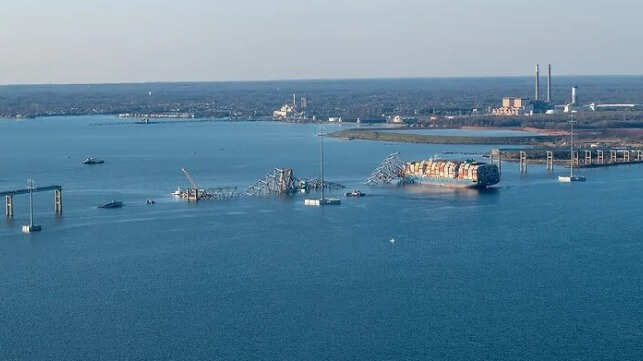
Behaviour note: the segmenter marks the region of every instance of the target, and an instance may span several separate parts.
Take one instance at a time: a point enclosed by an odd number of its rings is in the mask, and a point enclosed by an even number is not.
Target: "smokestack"
[[[540,65],[536,64],[535,83],[535,95],[534,100],[537,101],[539,100],[539,66]]]
[[[551,64],[548,64],[548,68],[547,87],[547,102],[550,103],[551,101]]]
[[[572,89],[572,98],[571,105],[576,105],[578,101],[577,92],[578,87],[577,86],[573,86]]]

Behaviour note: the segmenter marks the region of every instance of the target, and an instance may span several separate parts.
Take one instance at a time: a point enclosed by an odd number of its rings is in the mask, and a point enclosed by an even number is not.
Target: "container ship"
[[[428,160],[422,161],[414,161],[406,163],[403,171],[402,178],[407,181],[414,183],[464,188],[484,188],[496,184],[500,181],[500,175],[497,165],[484,163],[471,160],[463,161]]]

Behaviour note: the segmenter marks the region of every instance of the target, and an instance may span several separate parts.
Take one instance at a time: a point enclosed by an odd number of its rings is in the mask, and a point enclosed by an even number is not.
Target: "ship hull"
[[[445,187],[450,188],[463,188],[476,189],[485,188],[493,184],[487,184],[465,180],[449,179],[440,179],[425,177],[408,177],[403,180],[407,183],[420,185],[433,186]]]

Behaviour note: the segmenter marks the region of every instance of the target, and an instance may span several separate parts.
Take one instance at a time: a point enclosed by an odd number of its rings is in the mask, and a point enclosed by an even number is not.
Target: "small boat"
[[[82,161],[83,164],[91,165],[96,164],[103,164],[104,162],[104,160],[97,159],[92,157],[89,157]]]
[[[577,176],[559,176],[558,178],[560,182],[571,182],[582,181],[586,181],[586,178],[587,177],[575,175]]]
[[[337,205],[341,204],[341,200],[337,198],[321,198],[317,199],[305,199],[305,205],[310,206],[316,206],[333,205]]]
[[[98,208],[118,208],[123,207],[123,203],[124,202],[112,200],[111,202],[99,205]]]
[[[149,198],[146,202],[147,205],[152,205],[156,203],[154,200],[150,199]]]
[[[569,121],[570,125],[570,176],[559,176],[558,178],[559,182],[570,182],[587,181],[585,176],[574,175],[574,157],[573,134],[573,126],[576,121],[572,120]]]
[[[178,188],[177,186],[177,190],[173,192],[172,192],[169,194],[175,197],[182,197],[184,193],[179,186]]]
[[[345,193],[346,197],[362,197],[367,195],[359,190],[353,190],[353,191]]]

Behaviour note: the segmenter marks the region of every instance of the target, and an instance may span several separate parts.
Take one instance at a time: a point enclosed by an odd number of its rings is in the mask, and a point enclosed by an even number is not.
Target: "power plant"
[[[506,97],[502,99],[502,107],[493,109],[490,114],[498,116],[508,116],[531,115],[540,113],[551,114],[556,113],[558,108],[566,112],[575,112],[579,110],[581,106],[578,95],[578,86],[574,85],[571,89],[571,99],[562,105],[556,105],[552,103],[552,69],[551,64],[547,65],[547,85],[545,100],[541,100],[540,87],[540,64],[535,64],[534,89],[533,99],[521,97]],[[600,109],[600,107],[590,107],[591,110]]]

